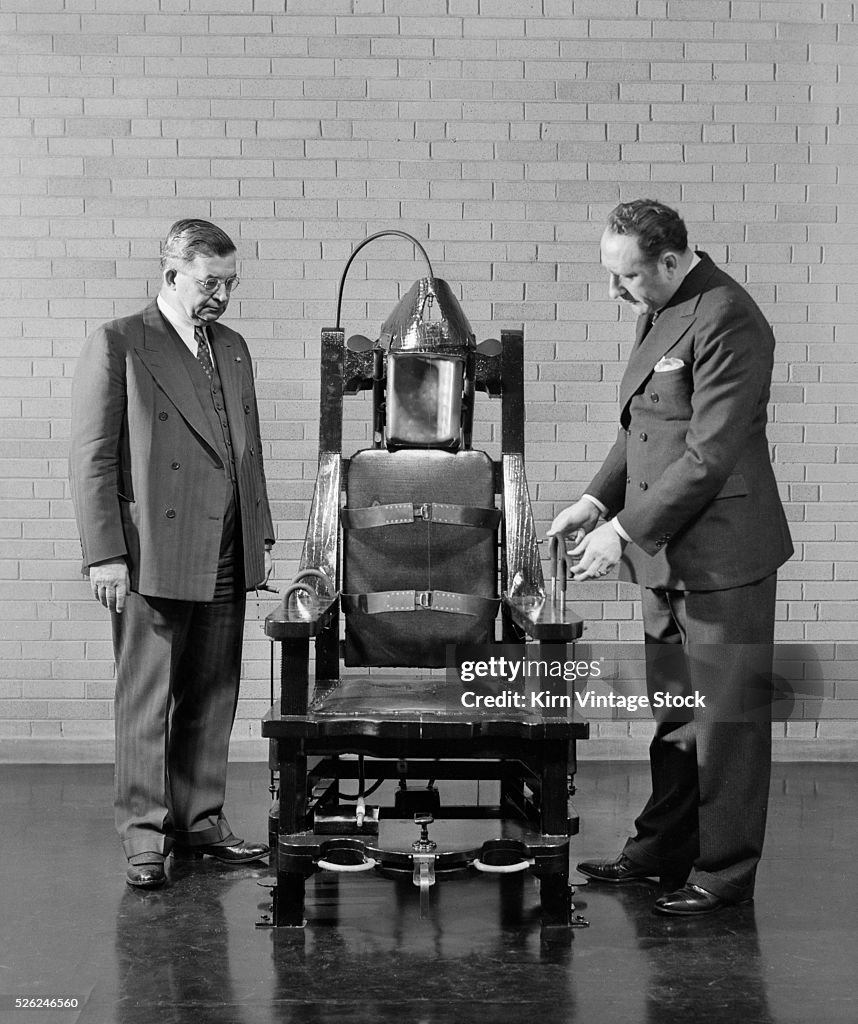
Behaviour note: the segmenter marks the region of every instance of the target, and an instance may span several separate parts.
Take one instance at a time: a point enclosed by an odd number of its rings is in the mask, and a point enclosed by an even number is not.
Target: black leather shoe
[[[751,902],[750,898],[737,901],[727,900],[696,885],[688,884],[675,891],[660,897],[656,901],[653,908],[656,913],[668,915],[689,917],[706,915],[719,911],[728,907]]]
[[[581,862],[577,865],[577,869],[581,874],[598,881],[616,884],[640,880],[658,876],[658,871],[651,871],[637,865],[628,859],[623,853],[612,860],[590,861]]]
[[[240,839],[232,838],[223,843],[188,846],[175,844],[173,848],[174,857],[181,860],[197,859],[207,855],[227,864],[242,864],[260,860],[267,856],[270,848],[264,844],[252,844]]]
[[[132,887],[144,889],[154,889],[162,887],[166,881],[163,856],[160,860],[135,864],[129,862],[126,874],[126,883]]]

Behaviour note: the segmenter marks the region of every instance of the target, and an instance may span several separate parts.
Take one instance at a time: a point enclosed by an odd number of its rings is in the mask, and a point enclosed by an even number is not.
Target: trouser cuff
[[[754,889],[753,881],[749,884],[742,886],[726,881],[717,874],[692,869],[687,884],[697,886],[729,902],[738,902],[752,897]]]
[[[643,869],[650,870],[652,874],[658,874],[663,866],[662,860],[648,852],[637,843],[633,838],[627,840],[622,852],[627,859]]]
[[[165,857],[169,854],[173,844],[172,838],[163,834],[150,831],[129,836],[122,841],[123,851],[127,859],[148,853],[154,853]]]
[[[198,830],[189,831],[185,830],[175,830],[173,836],[176,843],[186,847],[203,846],[221,843],[233,837],[232,831],[225,819],[221,819],[218,823]]]

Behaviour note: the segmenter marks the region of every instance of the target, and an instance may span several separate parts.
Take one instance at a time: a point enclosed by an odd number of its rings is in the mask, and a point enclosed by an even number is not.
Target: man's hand
[[[124,608],[125,602],[130,589],[130,578],[127,565],[124,559],[102,562],[89,567],[90,582],[94,596],[108,609],[121,614]]]
[[[266,549],[264,555],[264,564],[265,574],[263,582],[263,585],[267,585],[273,572],[274,564],[272,551],[270,549]]]
[[[582,498],[558,514],[553,521],[547,532],[549,538],[558,535],[563,543],[579,544],[585,535],[594,529],[600,517],[600,512],[596,505],[587,499]]]
[[[606,523],[584,536],[570,553],[570,557],[579,557],[578,563],[572,566],[571,576],[574,581],[581,581],[602,577],[612,570],[620,560],[625,543],[610,523]]]

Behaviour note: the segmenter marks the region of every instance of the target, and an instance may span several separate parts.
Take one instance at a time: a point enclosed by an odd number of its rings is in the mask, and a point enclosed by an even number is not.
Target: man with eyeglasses
[[[258,409],[250,354],[242,336],[219,322],[237,285],[235,244],[220,228],[203,220],[180,220],[171,227],[161,250],[161,287],[157,299],[137,314],[102,325],[85,341],[72,388],[71,485],[85,568],[94,595],[111,613],[116,673],[115,722],[116,739],[115,820],[128,861],[127,884],[140,889],[158,888],[166,882],[165,860],[169,853],[188,859],[209,855],[231,865],[265,858],[269,848],[236,838],[223,812],[229,743],[239,688],[246,591],[268,582],[274,534],[263,467]]]

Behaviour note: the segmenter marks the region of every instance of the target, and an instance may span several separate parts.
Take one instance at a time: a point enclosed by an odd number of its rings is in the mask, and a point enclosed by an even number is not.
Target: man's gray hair
[[[182,219],[172,225],[161,247],[160,265],[163,270],[173,263],[190,263],[198,256],[226,256],[236,251],[236,247],[230,238],[222,229],[207,221],[196,219]]]

